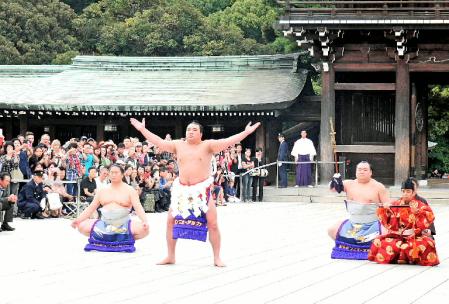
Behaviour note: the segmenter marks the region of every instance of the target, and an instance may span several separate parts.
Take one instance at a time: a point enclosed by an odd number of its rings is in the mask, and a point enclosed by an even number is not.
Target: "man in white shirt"
[[[108,180],[109,172],[108,168],[104,167],[100,167],[99,174],[95,179],[96,185],[96,189],[100,189],[106,187],[109,183],[109,178]]]
[[[291,155],[294,156],[296,162],[306,162],[313,161],[316,151],[313,142],[307,138],[307,132],[304,130],[302,130],[300,139],[296,141],[291,152]],[[296,171],[296,187],[303,186],[307,186],[312,187],[312,178],[311,173],[312,167],[310,163],[304,163],[302,164],[297,164]]]

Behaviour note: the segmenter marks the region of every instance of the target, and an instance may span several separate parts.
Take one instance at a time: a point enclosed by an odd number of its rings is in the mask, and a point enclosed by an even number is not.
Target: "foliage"
[[[188,0],[192,5],[200,10],[204,16],[207,16],[211,14],[222,10],[230,6],[231,6],[234,1],[230,0]]]
[[[81,53],[107,54],[135,56],[177,56],[194,55],[205,56],[228,55],[285,53],[296,50],[296,46],[293,42],[282,37],[272,28],[278,17],[278,12],[269,1],[251,0],[186,0],[148,1],[102,0],[85,9],[75,22],[79,39],[81,43]]]
[[[77,40],[73,33],[72,22],[76,15],[70,7],[56,0],[37,0],[33,1],[23,0],[2,0],[0,3],[0,64],[37,64],[48,63],[59,54],[78,48]]]
[[[283,37],[274,27],[281,13],[279,7],[274,0],[59,0],[1,0],[0,5],[0,64],[57,64],[70,63],[75,54],[131,56],[189,56],[246,55],[298,52],[297,43]]]
[[[449,110],[447,105],[449,104],[449,86],[444,86],[436,85],[431,90],[431,99],[428,111],[429,135],[429,139],[437,143],[437,146],[430,151],[429,158],[430,163],[429,166],[431,169],[435,168],[443,170],[445,172],[449,172]]]
[[[69,51],[59,54],[58,53],[54,59],[53,59],[51,63],[53,64],[60,65],[64,65],[71,64],[73,59],[78,55],[79,55],[79,52],[77,51]]]
[[[82,11],[82,10],[91,4],[97,1],[95,0],[63,0],[60,2],[62,2],[68,5],[77,13],[83,12]]]
[[[270,5],[267,1],[261,0],[239,0],[234,2],[232,6],[209,16],[216,24],[233,24],[237,26],[242,30],[245,37],[248,38],[253,39],[259,43],[266,43],[274,41],[276,37],[273,25],[277,20],[279,16],[279,11]]]

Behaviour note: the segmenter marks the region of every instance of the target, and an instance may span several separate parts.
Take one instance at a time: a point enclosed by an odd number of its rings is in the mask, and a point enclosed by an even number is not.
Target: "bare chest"
[[[372,186],[368,186],[352,185],[348,187],[347,192],[348,199],[357,201],[363,203],[379,203],[380,199],[379,197],[379,193],[378,189]]]
[[[208,151],[207,146],[203,144],[195,145],[183,144],[177,151],[178,164],[187,166],[190,165],[209,164],[211,161],[212,154]]]
[[[127,191],[118,191],[114,189],[109,188],[104,190],[106,190],[107,191],[102,191],[99,198],[100,202],[101,205],[105,206],[109,204],[116,204],[124,207],[128,207],[131,206],[131,202],[129,192]]]

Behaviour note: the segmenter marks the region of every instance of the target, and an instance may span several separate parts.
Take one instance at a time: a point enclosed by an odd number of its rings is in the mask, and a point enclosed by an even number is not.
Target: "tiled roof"
[[[212,111],[280,109],[288,106],[300,95],[306,80],[307,72],[296,68],[297,54],[285,55],[202,57],[122,57],[100,56],[79,56],[75,58],[73,64],[68,66],[0,66],[0,109],[63,111],[162,111]]]

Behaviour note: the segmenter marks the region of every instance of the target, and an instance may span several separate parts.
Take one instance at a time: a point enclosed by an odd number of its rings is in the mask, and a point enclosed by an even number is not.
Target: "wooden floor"
[[[151,232],[150,236],[136,243],[137,251],[131,254],[115,253],[84,252],[85,238],[70,227],[70,221],[65,219],[41,220],[14,220],[15,232],[1,232],[0,303],[232,303],[449,303],[449,205],[432,205],[436,214],[437,246],[441,264],[436,267],[381,265],[366,261],[331,260],[330,254],[333,244],[327,236],[326,228],[337,220],[346,216],[341,204],[264,203],[259,204],[236,204],[219,208],[219,221],[222,233],[222,255],[228,267],[220,269],[212,266],[212,255],[209,243],[178,241],[177,265],[163,266],[154,265],[165,255],[165,226],[166,214],[148,214]]]

